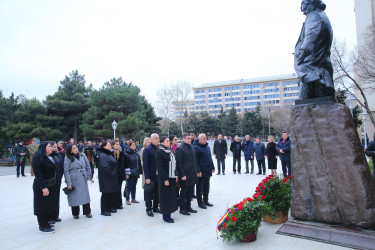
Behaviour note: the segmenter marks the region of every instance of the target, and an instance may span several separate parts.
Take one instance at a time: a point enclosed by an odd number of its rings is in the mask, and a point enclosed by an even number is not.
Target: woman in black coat
[[[131,203],[138,203],[140,202],[136,200],[136,187],[138,179],[143,172],[142,166],[139,154],[136,151],[136,143],[133,141],[129,141],[128,146],[130,147],[126,149],[125,154],[125,161],[126,161],[125,165],[127,169],[126,170],[127,177],[126,184],[127,188],[126,193],[126,203],[127,205],[131,205]],[[132,199],[130,203],[130,195]]]
[[[159,193],[160,211],[163,215],[163,220],[168,223],[174,223],[174,221],[171,217],[171,213],[175,212],[178,208],[177,200],[176,185],[177,172],[176,171],[176,161],[174,155],[171,151],[170,145],[170,141],[168,137],[163,137],[159,140],[161,144],[155,154],[156,164],[158,172]]]
[[[266,153],[268,161],[268,169],[271,169],[272,175],[277,175],[276,168],[277,170],[277,165],[278,153],[276,149],[276,144],[274,141],[274,137],[269,135],[268,140],[269,143],[267,144]]]
[[[37,153],[34,154],[32,161],[32,165],[34,172],[35,177],[33,185],[34,199],[34,213],[37,217],[40,231],[44,233],[54,233],[54,227],[48,223],[48,219],[52,218],[56,213],[58,209],[59,204],[58,195],[58,187],[56,177],[56,169],[57,167],[53,160],[51,156],[52,152],[52,145],[48,142],[42,142],[39,147]]]
[[[106,141],[102,143],[102,147],[98,149],[98,160],[97,165],[98,169],[99,187],[101,193],[102,191],[101,202],[101,215],[107,216],[111,216],[111,213],[117,213],[116,206],[116,194],[120,189],[119,179],[118,164],[116,160],[112,155],[111,151],[112,147],[110,142]]]
[[[122,185],[125,179],[125,154],[121,151],[120,150],[120,145],[118,140],[112,142],[113,152],[112,150],[112,155],[115,159],[117,162],[118,172],[118,176],[119,180],[118,181],[119,185],[119,189],[116,193],[116,199],[115,203],[117,209],[123,209],[122,197],[121,188],[122,190]]]

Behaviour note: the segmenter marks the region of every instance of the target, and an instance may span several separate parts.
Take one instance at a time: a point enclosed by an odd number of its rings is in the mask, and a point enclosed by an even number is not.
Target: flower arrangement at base
[[[234,239],[238,241],[249,242],[254,241],[262,220],[263,216],[269,212],[267,205],[263,202],[261,198],[252,199],[251,197],[245,199],[231,208],[227,210],[217,224],[217,232],[219,232],[224,241],[226,240],[230,241]]]
[[[291,178],[290,176],[283,178],[280,176],[269,175],[264,179],[260,182],[255,191],[254,197],[262,197],[265,203],[269,206],[270,210],[268,216],[275,220],[278,217],[283,217],[283,219],[272,223],[282,223],[286,221],[289,208],[290,208],[291,190]]]

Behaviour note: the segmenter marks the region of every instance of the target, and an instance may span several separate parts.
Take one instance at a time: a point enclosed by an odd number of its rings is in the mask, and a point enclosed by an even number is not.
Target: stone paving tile
[[[234,175],[231,170],[232,158],[228,157],[226,162],[227,174],[218,176],[214,174],[211,180],[210,200],[215,206],[206,210],[199,209],[195,200],[193,200],[193,208],[198,210],[198,213],[188,216],[184,216],[176,212],[171,216],[176,220],[174,224],[163,223],[161,214],[157,214],[152,218],[146,216],[144,202],[138,204],[124,205],[124,209],[110,217],[100,216],[100,194],[96,177],[94,183],[89,183],[93,218],[89,219],[81,215],[79,220],[74,220],[67,204],[66,196],[62,193],[60,203],[60,216],[63,221],[56,224],[56,234],[39,234],[36,218],[33,214],[33,194],[32,189],[33,177],[21,178],[15,178],[15,171],[9,175],[0,177],[0,212],[2,216],[0,222],[0,249],[130,249],[266,249],[342,249],[342,247],[296,238],[274,234],[281,225],[274,225],[263,222],[259,230],[257,241],[252,243],[223,242],[221,238],[217,238],[215,227],[218,220],[228,207],[253,194],[256,186],[265,176],[247,175],[249,174]],[[140,180],[137,187],[137,200],[143,201],[143,191]]]

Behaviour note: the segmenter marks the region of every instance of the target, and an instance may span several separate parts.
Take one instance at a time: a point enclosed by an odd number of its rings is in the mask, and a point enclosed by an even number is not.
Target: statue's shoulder
[[[323,20],[327,18],[327,17],[324,11],[313,11],[309,13],[306,16],[306,22],[312,22],[321,21],[325,21]]]

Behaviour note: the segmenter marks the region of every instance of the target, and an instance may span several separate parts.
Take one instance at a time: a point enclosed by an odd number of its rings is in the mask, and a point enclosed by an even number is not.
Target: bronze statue
[[[295,59],[294,66],[299,78],[300,90],[299,99],[308,99],[329,96],[334,96],[333,69],[330,57],[330,51],[333,38],[333,31],[329,20],[324,11],[327,6],[320,0],[303,0],[301,4],[301,11],[306,15],[306,19],[304,23],[297,43],[295,48],[294,59]]]

